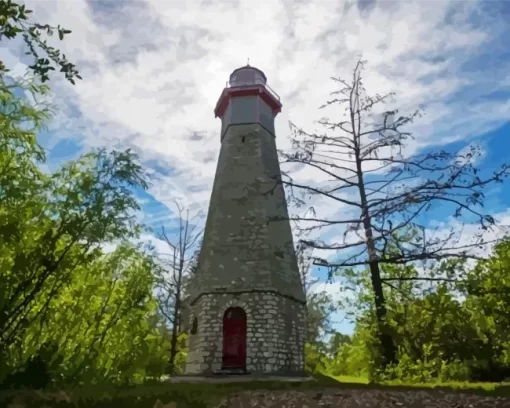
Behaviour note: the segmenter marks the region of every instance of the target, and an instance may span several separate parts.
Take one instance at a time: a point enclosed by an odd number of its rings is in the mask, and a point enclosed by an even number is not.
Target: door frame
[[[244,309],[238,306],[234,306],[226,309],[223,315],[222,322],[222,369],[241,369],[246,370],[247,340],[247,315]],[[243,340],[241,344],[242,349],[241,351],[240,360],[242,360],[242,364],[238,365],[233,365],[225,364],[226,356],[226,347],[228,343],[226,341],[226,330],[229,326],[224,323],[227,321],[227,314],[230,312],[237,312],[240,316],[231,320],[237,320],[237,321],[241,329],[239,334]]]

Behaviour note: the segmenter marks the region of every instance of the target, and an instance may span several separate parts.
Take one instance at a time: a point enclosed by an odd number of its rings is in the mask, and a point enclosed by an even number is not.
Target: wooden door
[[[240,368],[244,369],[246,365],[246,341],[247,335],[246,314],[242,308],[236,307],[234,308],[226,309],[223,319],[223,368]]]

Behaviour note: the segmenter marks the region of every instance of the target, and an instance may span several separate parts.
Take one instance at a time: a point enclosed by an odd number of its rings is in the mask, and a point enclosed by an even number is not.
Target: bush
[[[347,344],[340,345],[340,347],[330,365],[330,373],[336,376],[342,376],[367,377],[368,373],[368,369],[370,362],[370,354],[366,352],[365,347],[359,345]]]
[[[312,374],[323,373],[327,371],[326,362],[326,356],[318,350],[317,346],[306,343],[305,346],[305,371],[309,374],[314,375]]]
[[[457,381],[470,381],[471,377],[471,371],[467,362],[463,362],[459,360],[456,360],[451,362],[441,361],[441,366],[439,378],[440,382]]]
[[[418,384],[421,383],[447,382],[452,381],[467,381],[471,380],[471,370],[468,363],[457,360],[449,362],[443,360],[439,357],[432,359],[418,360],[414,360],[408,355],[404,353],[400,353],[399,361],[398,365],[394,365],[382,370],[375,369],[373,379],[377,382],[393,381],[397,380],[403,382]]]
[[[428,383],[433,382],[434,378],[437,377],[437,362],[423,361],[413,361],[406,353],[400,357],[398,365],[388,367],[384,371],[379,374],[379,379],[385,381],[398,380],[410,383]]]

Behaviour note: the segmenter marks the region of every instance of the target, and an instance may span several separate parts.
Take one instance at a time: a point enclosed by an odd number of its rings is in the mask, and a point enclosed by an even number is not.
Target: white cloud
[[[370,64],[364,83],[371,92],[398,91],[399,101],[406,105],[416,105],[446,97],[467,82],[457,75],[458,63],[454,58],[436,63],[429,62],[435,56],[458,50],[462,51],[466,60],[490,34],[470,27],[463,17],[472,6],[436,2],[434,9],[421,2],[402,3],[396,7],[383,3],[368,15],[362,15],[356,7],[347,8],[336,2],[302,3],[286,6],[279,2],[268,1],[254,8],[249,0],[227,5],[212,3],[150,1],[142,6],[117,6],[115,14],[122,24],[132,24],[132,31],[150,22],[159,28],[152,39],[150,30],[142,30],[137,34],[154,47],[119,55],[120,62],[111,62],[108,55],[116,48],[127,48],[118,23],[112,21],[108,26],[96,24],[89,2],[77,1],[70,2],[45,2],[35,8],[38,17],[55,22],[64,22],[74,30],[64,47],[68,56],[84,64],[83,73],[86,80],[71,90],[67,86],[66,94],[75,99],[85,119],[96,125],[110,124],[111,128],[85,137],[90,144],[119,142],[138,146],[147,157],[163,155],[170,166],[186,169],[193,168],[193,173],[210,174],[214,161],[202,171],[201,151],[217,152],[219,147],[218,132],[219,122],[213,118],[212,109],[230,70],[245,63],[246,57],[265,71],[273,88],[283,97],[284,112],[278,121],[279,145],[285,147],[286,118],[299,118],[303,125],[309,125],[320,113],[314,109],[322,104],[331,88],[330,75],[349,75],[355,56],[362,52]],[[454,24],[440,25],[453,6],[461,17]],[[206,143],[189,140],[191,131],[201,131],[208,136]],[[433,74],[444,74],[435,80],[424,82],[420,78]],[[288,97],[297,91],[297,102]]]
[[[479,257],[485,257],[489,255],[493,247],[493,242],[510,235],[510,209],[507,210],[496,214],[492,214],[496,225],[491,227],[486,230],[481,230],[480,224],[476,223],[463,223],[451,217],[446,220],[432,220],[426,233],[431,238],[444,239],[450,235],[450,231],[454,231],[455,235],[450,244],[453,247],[463,247],[468,246],[468,254]],[[477,242],[489,243],[479,247],[473,244]],[[455,253],[455,251],[449,251],[445,250],[444,253]],[[436,248],[432,247],[428,250],[433,250]]]
[[[490,76],[478,70],[463,71],[463,64],[475,61],[479,54],[493,45],[505,24],[503,19],[486,20],[478,2],[425,2],[380,2],[369,10],[356,7],[356,2],[312,1],[288,2],[269,0],[255,4],[250,0],[212,2],[150,0],[137,2],[47,1],[30,4],[36,20],[65,26],[74,32],[62,43],[56,43],[79,68],[84,79],[73,87],[60,78],[53,82],[54,101],[61,111],[50,128],[55,138],[47,144],[51,148],[61,138],[71,138],[87,149],[93,146],[123,148],[134,147],[146,162],[155,162],[169,173],[155,172],[150,194],[170,208],[176,196],[193,211],[207,209],[220,145],[219,135],[220,121],[214,118],[213,109],[230,72],[250,59],[251,64],[265,71],[270,85],[282,97],[283,111],[276,120],[278,148],[288,149],[288,119],[310,131],[317,127],[314,122],[326,113],[318,110],[333,90],[331,76],[350,78],[352,67],[361,53],[368,61],[363,84],[371,94],[397,91],[396,102],[386,105],[385,109],[400,105],[407,111],[426,105],[427,113],[412,126],[416,139],[409,148],[410,152],[423,147],[438,146],[455,140],[477,136],[507,121],[510,111],[510,101],[481,101],[481,97],[497,89],[500,83],[508,83],[508,70],[499,70]],[[345,207],[320,201],[314,203],[320,213],[341,214]],[[323,181],[323,177],[306,168],[300,174],[301,179]],[[338,108],[333,108],[331,115],[339,114]],[[463,91],[463,98],[453,97]]]

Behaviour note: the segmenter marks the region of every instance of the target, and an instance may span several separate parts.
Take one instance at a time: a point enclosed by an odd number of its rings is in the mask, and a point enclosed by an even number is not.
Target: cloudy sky
[[[331,76],[348,78],[360,54],[368,61],[364,86],[372,93],[397,92],[398,105],[409,111],[419,107],[427,111],[414,127],[414,150],[435,148],[460,149],[479,142],[485,152],[479,164],[487,170],[502,162],[507,154],[510,108],[510,2],[480,1],[390,1],[234,0],[228,1],[196,0],[94,1],[78,0],[40,1],[28,3],[36,22],[62,25],[73,31],[59,46],[82,73],[83,80],[74,86],[55,76],[52,82],[52,102],[59,112],[46,132],[40,135],[40,141],[49,151],[48,170],[95,147],[134,148],[153,172],[152,187],[139,197],[143,205],[142,220],[157,230],[175,224],[171,201],[176,198],[193,211],[206,212],[220,146],[220,120],[214,118],[213,109],[230,73],[247,62],[265,71],[270,85],[281,97],[283,110],[276,120],[278,148],[289,147],[289,119],[308,130],[316,129],[314,122],[323,115],[318,108],[333,90]],[[488,194],[488,209],[502,220],[509,219],[510,189],[501,187]],[[17,73],[22,73],[27,63],[18,42],[0,51],[1,58]],[[353,330],[346,321],[336,326],[343,331]],[[326,288],[338,297],[338,284]],[[324,271],[313,271],[321,278]]]

